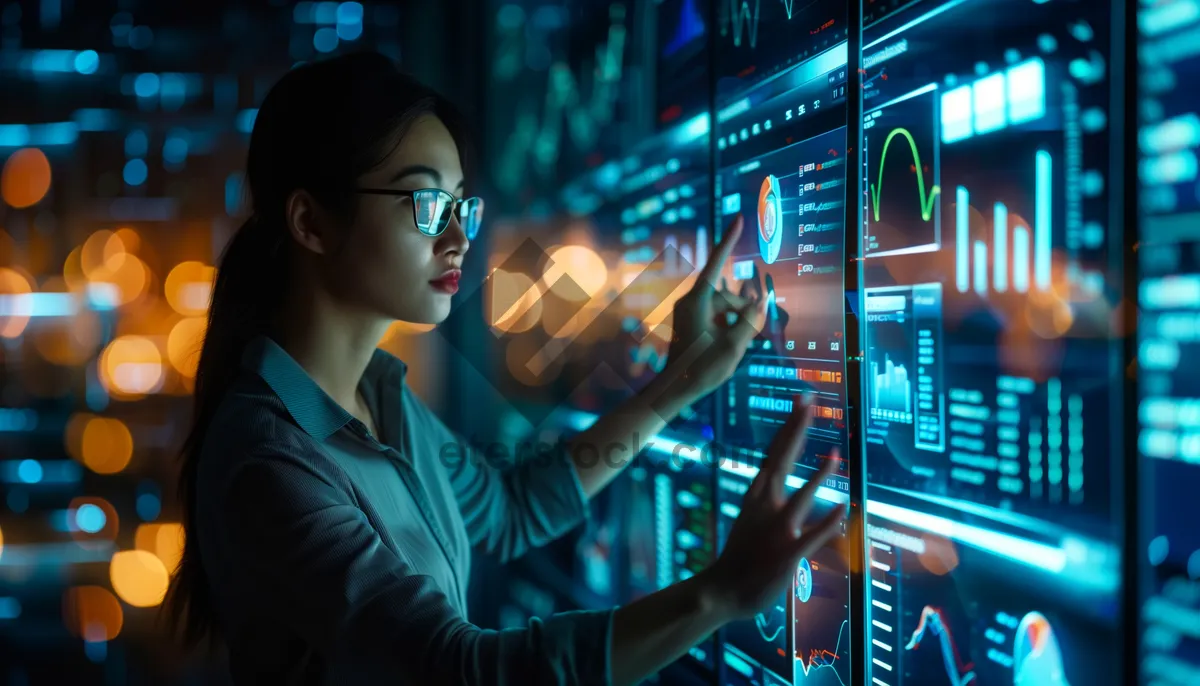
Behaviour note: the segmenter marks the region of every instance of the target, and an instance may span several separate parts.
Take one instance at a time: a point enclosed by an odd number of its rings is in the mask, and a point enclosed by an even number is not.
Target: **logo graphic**
[[[758,205],[759,247],[761,256],[766,264],[773,264],[778,257],[781,248],[782,236],[782,218],[781,195],[778,179],[773,175],[768,175],[763,181],[760,191]]]
[[[624,381],[630,391],[643,385],[631,374],[639,365],[622,364],[623,360],[595,360],[594,341],[605,341],[607,349],[644,350],[646,334],[623,328],[622,295],[676,291],[701,265],[695,266],[670,244],[651,264],[671,263],[680,266],[671,276],[653,268],[642,271],[578,331],[568,337],[556,338],[539,326],[513,333],[486,325],[484,336],[462,336],[461,332],[478,331],[480,314],[496,310],[498,304],[488,302],[489,283],[498,273],[527,275],[533,282],[531,292],[518,296],[517,303],[539,300],[551,292],[561,297],[560,307],[574,308],[563,318],[568,320],[588,308],[590,296],[564,269],[553,269],[554,260],[533,240],[526,237],[478,289],[459,300],[439,329],[446,341],[484,378],[497,380],[497,388],[533,427],[540,426],[594,373],[614,375]],[[707,334],[703,340],[687,341],[674,338],[671,343],[672,362],[660,372],[667,375],[659,396],[647,399],[653,407],[668,403],[673,392],[688,385],[688,368],[702,366],[718,351]],[[519,394],[526,390],[515,384],[516,395],[505,392],[509,385],[503,374],[497,374],[497,366],[507,361],[510,371],[514,362],[520,365],[522,375],[553,395],[552,400],[543,396],[531,403],[522,402]],[[717,309],[725,309],[719,289],[713,295]],[[584,369],[583,375],[562,373],[568,367]],[[558,274],[555,283],[545,283],[544,274]],[[499,303],[500,311],[515,303]],[[514,349],[522,352],[514,361]]]

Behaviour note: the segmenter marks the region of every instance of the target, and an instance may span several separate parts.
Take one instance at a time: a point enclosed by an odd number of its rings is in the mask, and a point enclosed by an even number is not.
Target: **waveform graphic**
[[[721,31],[722,37],[732,33],[734,47],[741,47],[745,41],[751,49],[757,47],[761,5],[761,0],[754,0],[752,10],[749,0],[727,0]],[[795,15],[795,0],[780,0],[786,13],[786,17],[789,21]]]
[[[515,192],[527,173],[527,164],[544,177],[552,174],[567,135],[581,151],[592,148],[605,127],[613,121],[624,70],[625,46],[628,32],[625,23],[624,5],[614,4],[610,10],[610,26],[605,40],[595,48],[594,65],[583,65],[580,78],[563,60],[553,63],[549,68],[545,98],[539,114],[536,100],[524,99],[498,166],[496,182],[502,191]]]
[[[684,0],[672,39],[663,50],[663,57],[669,57],[680,51],[688,44],[704,36],[706,28],[701,14],[697,8],[695,0]]]
[[[913,159],[913,165],[916,175],[919,205],[922,219],[927,222],[931,219],[935,200],[941,192],[940,186],[934,185],[927,190],[924,179],[924,170],[916,142],[912,134],[906,128],[896,128],[889,133],[884,142],[879,158],[879,166],[878,179],[871,187],[871,198],[874,221],[880,221],[880,198],[882,190],[885,165],[888,151],[893,140],[898,136],[903,137],[909,144]]]
[[[776,641],[785,628],[783,623],[772,629],[770,626],[770,621],[764,613],[757,613],[754,618],[755,626],[763,640],[769,643]],[[782,607],[777,610],[782,614]]]
[[[838,654],[845,634],[848,628],[848,620],[844,620],[840,627],[835,647],[832,651],[824,649],[810,649],[807,656],[802,655],[798,650],[796,657],[803,676],[808,677],[810,672],[822,669],[832,669],[841,684],[846,684],[836,670],[836,663],[840,658]]]
[[[969,669],[971,665],[960,666],[960,659],[948,624],[943,618],[940,610],[926,605],[922,610],[918,624],[904,649],[913,650],[919,646],[927,632],[932,632],[938,639],[946,672],[952,686],[965,686],[975,681],[975,673]]]

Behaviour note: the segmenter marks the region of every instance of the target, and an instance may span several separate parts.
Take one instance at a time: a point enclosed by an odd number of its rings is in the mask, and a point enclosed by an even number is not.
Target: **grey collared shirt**
[[[199,471],[196,533],[236,683],[362,684],[609,684],[612,611],[569,612],[531,621],[527,629],[483,630],[467,622],[466,592],[472,548],[509,560],[566,532],[587,516],[587,502],[573,465],[562,456],[502,469],[490,465],[453,433],[404,385],[405,364],[378,349],[359,385],[381,435],[373,437],[363,424],[332,400],[281,347],[265,336],[248,346],[242,373],[222,404],[206,436]]]

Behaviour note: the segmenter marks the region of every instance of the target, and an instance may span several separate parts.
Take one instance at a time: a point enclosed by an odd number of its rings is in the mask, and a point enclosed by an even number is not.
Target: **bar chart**
[[[1034,205],[1032,235],[1031,228],[1015,214],[1010,214],[1007,203],[997,200],[992,205],[991,245],[985,237],[971,236],[972,197],[971,190],[964,186],[957,186],[955,193],[956,253],[955,280],[958,293],[973,292],[984,298],[990,291],[1028,293],[1031,287],[1041,291],[1050,290],[1052,282],[1053,217],[1054,207],[1051,189],[1053,181],[1054,163],[1052,154],[1046,150],[1037,150],[1034,159]]]
[[[882,366],[876,361],[871,362],[872,392],[870,410],[874,417],[911,424],[913,419],[912,406],[912,385],[907,368],[903,364],[897,365],[885,354]]]

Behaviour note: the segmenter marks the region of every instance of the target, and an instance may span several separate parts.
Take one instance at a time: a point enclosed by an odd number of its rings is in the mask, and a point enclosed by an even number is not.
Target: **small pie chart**
[[[760,189],[758,208],[759,245],[761,256],[766,264],[773,264],[779,255],[782,241],[782,216],[781,193],[778,179],[774,175],[769,175],[764,179]]]
[[[800,602],[805,603],[811,598],[813,587],[812,570],[810,562],[805,558],[801,558],[797,568],[795,595]]]

